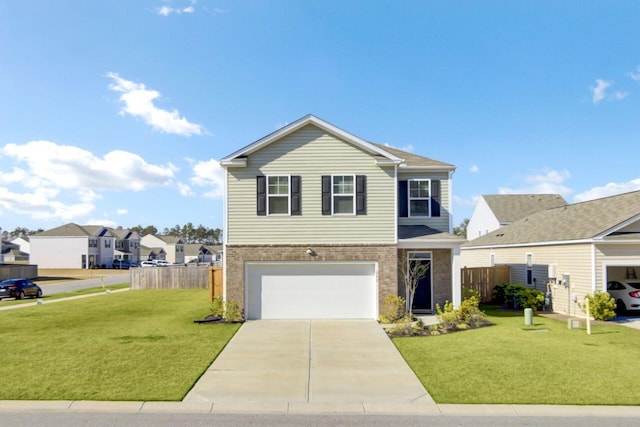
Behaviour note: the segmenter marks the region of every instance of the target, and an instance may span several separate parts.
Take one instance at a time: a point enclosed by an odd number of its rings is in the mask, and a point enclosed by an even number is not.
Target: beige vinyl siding
[[[533,276],[536,280],[536,288],[540,290],[546,290],[548,279],[548,268],[550,264],[557,264],[556,270],[559,279],[565,273],[570,275],[571,288],[569,293],[578,295],[578,302],[582,305],[585,294],[592,293],[593,270],[592,265],[592,244],[584,243],[576,244],[503,248],[478,249],[462,248],[461,253],[461,265],[468,267],[485,267],[490,265],[490,254],[495,253],[495,265],[509,265],[511,269],[511,282],[523,284],[526,282],[526,254],[531,252],[533,263]],[[562,286],[549,286],[552,293],[554,311],[566,313],[567,309],[567,290]],[[570,305],[571,315],[583,316],[584,312],[573,301]]]
[[[441,215],[438,217],[403,217],[398,219],[400,225],[425,225],[444,232],[449,232],[449,210],[450,194],[449,175],[445,172],[403,172],[399,169],[398,180],[421,179],[440,180],[441,184],[441,198],[440,202],[441,208]]]
[[[246,167],[231,167],[227,168],[228,190],[228,244],[298,244],[329,243],[342,244],[395,243],[395,217],[394,194],[395,188],[394,167],[381,167],[376,165],[374,157],[350,144],[338,139],[314,126],[309,125],[250,155]],[[321,176],[334,174],[367,175],[367,215],[331,216],[321,215]],[[302,216],[258,216],[256,212],[256,175],[301,175],[301,200]]]

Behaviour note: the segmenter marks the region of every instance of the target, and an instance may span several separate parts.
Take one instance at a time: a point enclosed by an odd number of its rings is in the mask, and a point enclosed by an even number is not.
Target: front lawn
[[[193,319],[201,319],[210,312],[206,290],[139,290],[0,312],[0,362],[4,368],[0,378],[0,400],[26,399],[45,400],[181,400],[238,329],[239,324],[194,324]]]
[[[619,405],[636,405],[640,404],[639,373],[634,364],[640,359],[640,331],[617,325],[592,325],[592,335],[587,335],[585,330],[568,330],[566,322],[535,316],[534,326],[525,327],[522,313],[505,313],[495,310],[487,312],[488,318],[496,326],[438,336],[394,338],[393,342],[437,403],[538,404]]]
[[[45,305],[49,301],[71,297],[92,294],[104,293],[108,290],[111,291],[129,288],[131,284],[127,283],[121,283],[123,284],[108,285],[104,287],[95,287],[63,292],[52,294],[46,294],[47,289],[46,286],[42,287],[44,295],[40,298]],[[39,299],[29,297],[22,300],[9,299],[9,300],[0,300],[0,307],[12,305],[17,305],[36,302]]]

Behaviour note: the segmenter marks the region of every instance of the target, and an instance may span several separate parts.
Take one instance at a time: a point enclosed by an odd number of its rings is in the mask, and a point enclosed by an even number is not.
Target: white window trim
[[[407,201],[408,217],[421,218],[427,218],[431,217],[431,179],[427,178],[415,178],[408,180],[407,189]],[[423,181],[428,181],[429,197],[411,197],[411,182],[420,182]],[[427,200],[428,211],[428,215],[412,215],[411,210],[411,200]]]
[[[429,282],[431,285],[431,307],[426,311],[433,311],[435,306],[434,302],[433,269],[433,251],[421,250],[419,251],[407,251],[407,261],[406,263],[407,275],[412,261],[424,261],[428,260],[430,264],[428,273],[429,275]],[[411,308],[408,306],[409,302],[407,301],[407,309]],[[420,255],[424,254],[424,256]],[[414,257],[411,256],[414,255]]]
[[[525,256],[525,279],[526,285],[533,285],[536,283],[533,279],[533,254],[531,253],[526,253]],[[531,272],[530,277],[531,275],[531,280],[529,283],[529,271]]]
[[[356,174],[333,174],[331,180],[331,209],[332,215],[341,216],[351,216],[356,215]],[[350,196],[347,194],[334,194],[334,177],[352,177],[353,181],[353,191],[351,195],[352,199],[352,204],[353,208],[351,213],[335,213],[335,196],[339,196],[343,197]]]
[[[495,253],[490,253],[490,267],[494,267],[495,265]]]
[[[291,175],[283,174],[275,174],[273,175],[266,175],[266,210],[267,216],[291,216]],[[272,177],[287,177],[287,185],[288,191],[286,195],[280,194],[273,194],[273,195],[269,193],[269,179]],[[287,197],[287,213],[270,213],[270,203],[271,197],[278,197],[282,198]]]

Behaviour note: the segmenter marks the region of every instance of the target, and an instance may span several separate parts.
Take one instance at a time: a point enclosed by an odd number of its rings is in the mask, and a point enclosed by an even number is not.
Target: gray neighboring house
[[[436,303],[460,302],[459,245],[465,241],[452,234],[452,175],[456,166],[443,162],[367,141],[312,115],[307,115],[221,159],[225,174],[224,220],[224,298],[238,302],[248,319],[325,318],[356,318],[375,319],[386,296],[404,295],[403,271],[416,264],[428,265],[429,272],[419,284],[413,308],[414,312],[433,312]]]
[[[472,240],[499,228],[510,224],[519,219],[539,211],[567,205],[567,202],[558,194],[506,194],[502,195],[482,195],[479,200],[469,221],[467,228],[467,239]]]
[[[222,249],[222,245],[207,245],[195,243],[196,244],[185,244],[184,247],[185,254],[184,261],[186,263],[207,263],[219,261],[221,260]]]
[[[137,264],[141,261],[140,248],[140,237],[138,233],[128,229],[120,228],[114,229],[109,227],[109,231],[115,236],[115,242],[114,259],[124,259],[129,260]]]
[[[9,263],[27,261],[29,260],[29,254],[20,250],[20,246],[17,244],[10,241],[2,241],[0,244],[0,263]]]
[[[165,260],[171,263],[183,264],[185,262],[184,241],[178,237],[167,235],[157,235],[149,234],[142,237],[141,244],[149,248],[162,248],[165,253]]]
[[[536,212],[499,229],[468,242],[461,247],[462,265],[468,267],[485,267],[493,265],[509,265],[511,269],[511,282],[523,284],[548,292],[552,299],[553,311],[579,316],[584,314],[579,305],[583,303],[585,295],[598,291],[606,291],[607,281],[640,278],[640,191],[623,194]]]
[[[148,247],[144,245],[140,245],[140,261],[151,260],[166,260],[166,253],[164,249],[159,247],[153,248]]]

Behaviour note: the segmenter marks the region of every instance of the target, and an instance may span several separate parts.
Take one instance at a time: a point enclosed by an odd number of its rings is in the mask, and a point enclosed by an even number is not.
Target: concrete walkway
[[[290,408],[297,405],[311,409],[336,408],[340,405],[355,405],[360,408],[365,404],[434,404],[433,400],[416,377],[377,322],[364,320],[261,320],[246,322],[185,398],[183,403],[237,404],[243,406],[253,403],[262,404],[283,404]]]

